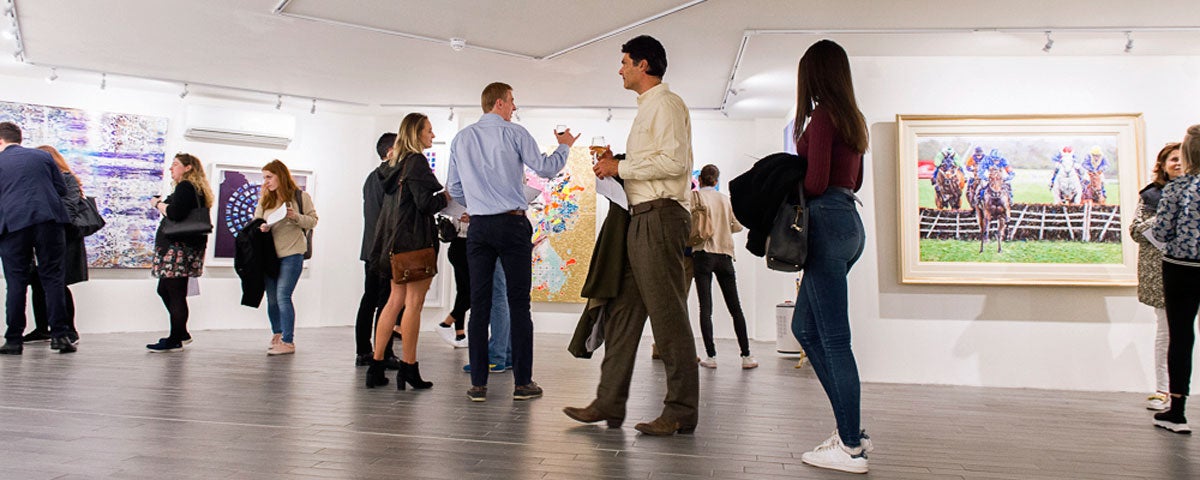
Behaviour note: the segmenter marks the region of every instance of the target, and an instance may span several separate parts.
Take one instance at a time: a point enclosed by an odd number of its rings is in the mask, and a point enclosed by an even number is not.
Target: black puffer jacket
[[[383,205],[375,229],[375,238],[370,259],[376,272],[383,278],[391,279],[390,254],[438,246],[435,214],[447,206],[446,197],[441,192],[444,188],[434,175],[425,156],[415,152],[393,166],[383,163],[375,172],[376,179],[380,182],[384,193]]]

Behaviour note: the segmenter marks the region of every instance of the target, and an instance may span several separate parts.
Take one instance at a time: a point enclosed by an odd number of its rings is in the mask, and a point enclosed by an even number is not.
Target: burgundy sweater
[[[828,112],[818,105],[812,112],[811,120],[807,126],[797,144],[797,154],[807,157],[807,169],[804,185],[804,193],[807,198],[817,197],[823,194],[829,186],[843,187],[856,192],[862,187],[862,153],[856,151],[840,138]]]

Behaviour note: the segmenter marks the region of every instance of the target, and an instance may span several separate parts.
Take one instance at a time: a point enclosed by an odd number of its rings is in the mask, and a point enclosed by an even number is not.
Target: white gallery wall
[[[868,234],[866,251],[850,277],[854,343],[864,381],[1100,390],[1150,391],[1153,383],[1152,362],[1153,312],[1136,301],[1134,288],[911,286],[897,282],[895,114],[1145,113],[1147,158],[1168,140],[1178,140],[1187,124],[1200,123],[1200,101],[1193,93],[1200,85],[1200,59],[1192,57],[1046,57],[899,57],[855,58],[853,64],[858,97],[872,132],[872,150],[867,157],[863,215]],[[275,112],[272,102],[190,97],[180,101],[177,90],[151,86],[127,88],[112,80],[102,93],[95,85],[0,74],[1,100],[170,117],[167,152],[189,151],[208,163],[260,165],[276,157],[296,168],[315,170],[315,193],[320,222],[314,237],[315,253],[296,291],[299,327],[352,325],[361,290],[361,185],[375,165],[374,143],[381,132],[395,129],[406,110],[369,111],[323,108],[311,116],[307,103],[286,102],[282,112],[296,116],[297,128],[292,146],[279,150],[188,141],[182,138],[186,105],[200,104],[239,111]],[[73,287],[82,333],[165,331],[167,318],[147,271],[92,270],[92,280]],[[693,112],[695,168],[711,162],[722,169],[721,189],[757,157],[782,149],[784,119],[727,119],[711,112]],[[266,311],[239,306],[240,286],[231,267],[209,267],[201,283],[202,295],[191,299],[192,329],[247,328],[268,338]],[[736,262],[743,305],[754,339],[775,340],[775,304],[795,297],[795,276],[768,271],[762,262],[741,250]],[[568,124],[586,146],[594,135],[603,135],[617,152],[622,151],[634,110],[614,110],[611,122],[604,111],[544,110],[520,110],[521,122],[540,140],[552,141],[548,133],[558,124]],[[534,319],[539,332],[572,332],[581,304],[534,304]],[[457,129],[478,119],[479,109],[458,108],[451,122],[448,109],[427,109],[440,140],[449,142]],[[719,295],[713,302],[716,336],[733,338],[730,318]],[[423,318],[428,327],[445,316],[454,289],[446,274],[442,307],[427,308]],[[137,351],[156,334],[130,334],[130,351]],[[689,303],[694,325],[698,310],[693,292]],[[600,199],[597,226],[604,220],[606,201]],[[731,364],[737,351],[721,350],[720,356]],[[762,359],[774,355],[770,349],[753,351]],[[348,357],[353,341],[347,334],[344,353]],[[296,339],[303,352],[303,334]]]

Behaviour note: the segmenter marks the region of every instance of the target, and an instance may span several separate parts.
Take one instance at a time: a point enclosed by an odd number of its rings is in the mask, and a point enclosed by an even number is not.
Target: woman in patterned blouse
[[[1170,410],[1153,415],[1155,425],[1179,433],[1190,433],[1184,413],[1192,369],[1192,360],[1195,336],[1194,329],[1197,312],[1200,307],[1200,124],[1188,128],[1181,145],[1183,174],[1168,183],[1164,189],[1156,214],[1157,219],[1151,233],[1164,244],[1162,268],[1164,297],[1169,329],[1168,368],[1170,383]]]

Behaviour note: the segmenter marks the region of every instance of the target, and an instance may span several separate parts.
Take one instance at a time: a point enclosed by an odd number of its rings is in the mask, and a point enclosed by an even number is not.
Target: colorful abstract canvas
[[[527,185],[542,191],[531,203],[528,211],[533,228],[532,300],[536,302],[557,302],[582,303],[586,301],[580,294],[590,264],[596,233],[596,205],[595,178],[591,170],[591,157],[586,146],[571,148],[567,166],[553,179],[544,179],[526,170]]]
[[[231,265],[236,252],[236,234],[251,221],[258,203],[262,180],[261,168],[223,165],[214,165],[211,177],[216,184],[217,197],[214,247],[212,257],[217,265]],[[312,171],[291,170],[292,176],[300,190],[310,191]]]
[[[168,118],[105,112],[92,112],[78,109],[0,101],[0,121],[12,121],[23,129],[23,146],[53,145],[64,156],[83,186],[87,195],[96,197],[97,205],[107,223],[105,227],[85,240],[90,268],[149,268],[153,252],[154,238],[160,215],[149,206],[150,197],[159,193],[163,179]]]

